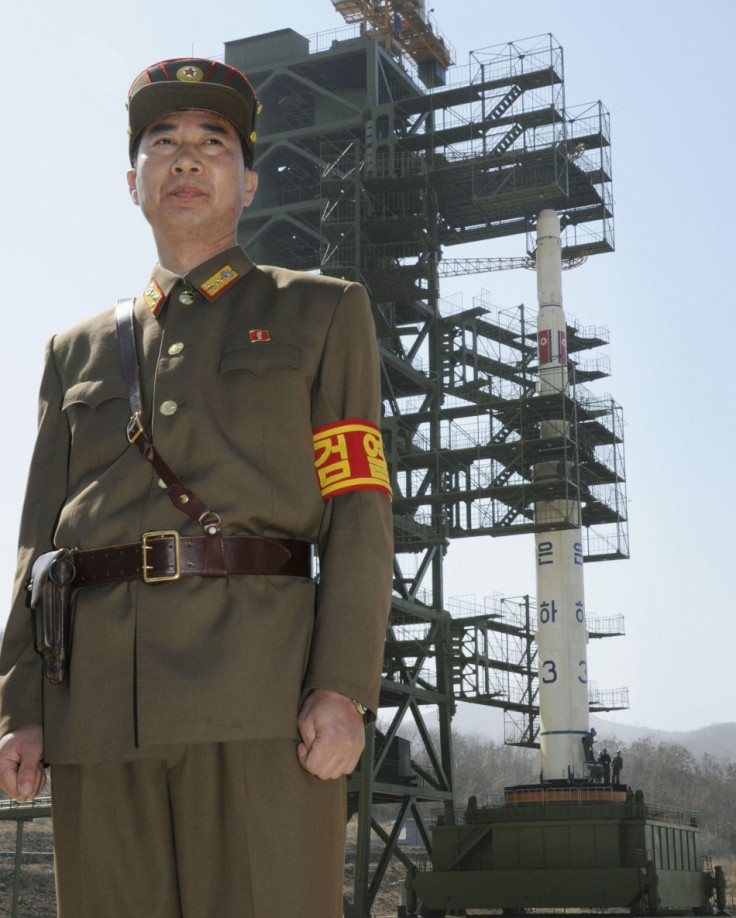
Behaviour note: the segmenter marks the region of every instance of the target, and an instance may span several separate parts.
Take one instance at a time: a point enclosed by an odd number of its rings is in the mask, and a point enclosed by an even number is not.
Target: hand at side
[[[43,766],[43,731],[41,725],[26,725],[4,735],[0,740],[0,787],[12,798],[19,802],[23,802],[34,799],[40,792],[47,781]]]
[[[298,719],[298,727],[302,742],[298,743],[297,752],[300,763],[305,770],[323,780],[334,779],[351,772],[355,769],[365,744],[365,731],[363,719],[349,698],[336,692],[320,689],[312,692],[304,701]]]

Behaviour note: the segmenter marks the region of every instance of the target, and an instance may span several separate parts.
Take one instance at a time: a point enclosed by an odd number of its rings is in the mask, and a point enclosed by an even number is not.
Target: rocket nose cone
[[[544,207],[539,214],[537,224],[537,236],[560,236],[560,222],[555,210],[551,207]]]

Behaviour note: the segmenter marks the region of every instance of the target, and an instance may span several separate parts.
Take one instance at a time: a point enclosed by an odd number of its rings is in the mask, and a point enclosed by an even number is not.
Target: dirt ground
[[[26,853],[23,861],[18,902],[18,918],[56,918],[55,898],[52,850],[51,818],[43,818],[25,822],[23,830],[23,848]],[[7,918],[12,914],[16,837],[16,821],[3,819],[0,823],[0,917]]]

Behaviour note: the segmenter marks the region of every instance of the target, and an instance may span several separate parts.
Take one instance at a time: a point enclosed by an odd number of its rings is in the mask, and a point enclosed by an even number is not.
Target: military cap
[[[141,134],[146,125],[158,116],[174,110],[200,109],[216,112],[231,121],[241,135],[246,165],[252,166],[254,161],[256,133],[254,124],[261,107],[250,82],[240,71],[226,64],[206,59],[185,58],[161,61],[145,69],[135,78],[128,93],[129,149],[132,163]]]

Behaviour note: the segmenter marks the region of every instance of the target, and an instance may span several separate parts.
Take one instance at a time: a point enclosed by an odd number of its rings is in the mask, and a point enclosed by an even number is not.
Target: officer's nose
[[[201,169],[201,164],[197,156],[187,147],[182,147],[172,164],[173,170],[176,174],[193,173],[198,173]]]

